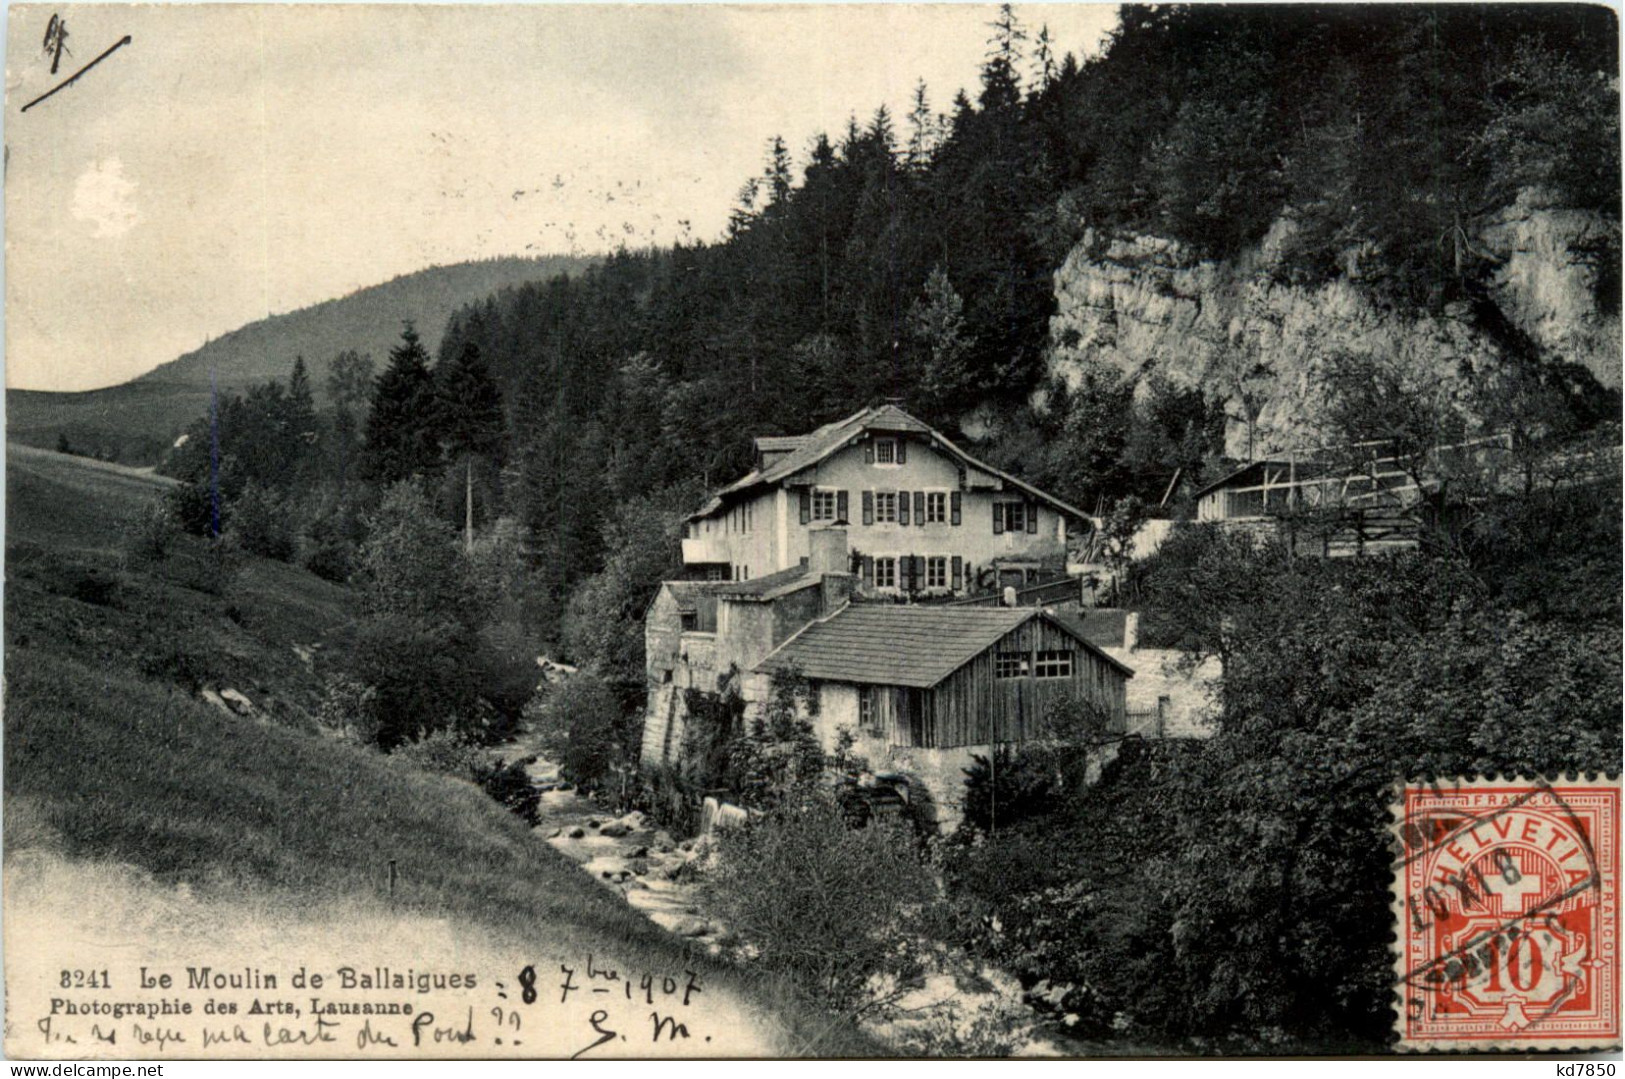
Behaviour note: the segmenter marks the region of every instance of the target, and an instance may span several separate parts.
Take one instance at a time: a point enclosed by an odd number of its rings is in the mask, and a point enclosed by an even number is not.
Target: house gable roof
[[[717,587],[717,595],[728,599],[767,600],[820,583],[818,575],[810,574],[806,566],[796,565],[783,570],[739,582],[725,582]]]
[[[888,404],[866,408],[844,419],[827,424],[804,436],[769,436],[777,442],[800,438],[799,445],[776,460],[723,488],[689,519],[693,520],[709,516],[726,505],[730,497],[757,487],[778,484],[815,465],[852,443],[867,431],[913,434],[926,437],[933,447],[963,465],[995,477],[1064,514],[1079,520],[1088,518],[1082,511],[1010,475],[981,462],[960,449],[939,432],[894,405]],[[764,440],[757,439],[759,448]]]
[[[1075,630],[1035,608],[1001,608],[925,605],[852,604],[821,620],[809,624],[764,659],[756,669],[762,672],[796,669],[809,679],[930,689],[1027,621],[1042,619],[1062,629],[1083,647],[1129,677],[1134,672],[1077,634]]]
[[[801,435],[795,436],[759,436],[753,441],[758,452],[781,452],[792,451],[801,447],[809,436]]]

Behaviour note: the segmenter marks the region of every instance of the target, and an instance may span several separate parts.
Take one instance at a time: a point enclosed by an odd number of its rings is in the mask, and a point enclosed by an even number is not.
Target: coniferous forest
[[[1568,356],[1538,343],[1503,305],[1486,233],[1523,199],[1594,221],[1566,253],[1588,271],[1594,311],[1617,319],[1621,289],[1617,29],[1614,12],[1598,6],[1312,5],[1125,6],[1106,46],[1086,58],[1004,9],[992,26],[978,84],[966,89],[920,85],[905,116],[881,108],[832,132],[765,132],[761,174],[744,178],[724,236],[656,251],[617,251],[586,272],[507,289],[454,313],[432,357],[411,325],[371,356],[305,357],[282,382],[218,403],[163,466],[186,483],[170,507],[182,525],[354,585],[363,602],[353,661],[331,683],[333,713],[368,716],[367,739],[388,750],[448,726],[497,742],[527,716],[541,650],[591,673],[560,693],[599,772],[634,760],[644,682],[642,618],[660,581],[675,574],[684,517],[751,466],[753,436],[800,433],[888,398],[1004,469],[1103,519],[1128,506],[1188,517],[1187,492],[1234,467],[1225,439],[1240,406],[1232,387],[1179,384],[1149,371],[1061,380],[1054,367],[1057,269],[1082,245],[1155,236],[1199,259],[1244,266],[1269,239],[1268,274],[1283,287],[1345,283],[1384,313],[1456,320],[1498,351],[1494,372],[1445,407],[1376,380],[1346,386],[1326,441],[1457,430],[1468,416],[1549,435],[1618,437],[1619,397]],[[1251,1051],[1382,1047],[1392,1025],[1385,792],[1399,774],[1618,769],[1619,490],[1586,501],[1566,493],[1499,508],[1457,543],[1373,570],[1191,530],[1141,565],[1119,597],[1168,646],[1224,653],[1221,734],[1209,742],[1132,746],[1098,782],[1036,796],[1029,820],[1010,815],[1003,843],[943,854],[963,948],[1012,966],[1027,984],[1065,984],[1056,1009],[1081,1031]]]
[[[1594,266],[1599,306],[1618,305],[1617,98],[1613,17],[1596,7],[1124,6],[1119,26],[1100,55],[1082,61],[1041,27],[1022,26],[1008,11],[992,26],[979,84],[965,92],[919,85],[907,116],[880,109],[837,132],[771,135],[761,175],[745,178],[725,238],[661,251],[619,251],[588,272],[507,290],[455,313],[433,359],[410,337],[396,344],[375,392],[340,390],[325,428],[325,468],[375,484],[415,474],[441,476],[472,459],[480,519],[516,518],[540,581],[538,625],[557,632],[572,596],[621,545],[634,502],[676,510],[747,470],[753,435],[801,432],[887,397],[949,433],[974,432],[986,457],[1092,511],[1132,494],[1153,500],[1177,468],[1196,478],[1223,452],[1224,399],[1153,380],[1148,394],[1128,382],[1069,393],[1046,384],[1055,268],[1086,235],[1151,234],[1180,242],[1201,258],[1237,258],[1287,215],[1296,226],[1274,272],[1302,285],[1349,277],[1398,312],[1466,304],[1475,323],[1513,337],[1486,286],[1496,266],[1475,233],[1532,186],[1557,205],[1599,213],[1612,222],[1573,253]],[[431,383],[490,378],[475,395],[502,424],[443,439]],[[461,524],[461,474],[444,484],[447,519]]]

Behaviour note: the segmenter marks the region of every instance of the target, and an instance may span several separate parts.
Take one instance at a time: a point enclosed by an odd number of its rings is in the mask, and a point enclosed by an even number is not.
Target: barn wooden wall
[[[906,708],[895,709],[891,730],[894,745],[938,748],[1022,741],[1036,736],[1044,713],[1052,700],[1069,693],[1081,693],[1104,706],[1119,731],[1125,721],[1125,681],[1119,671],[1068,634],[1045,622],[1036,620],[1022,625],[931,690],[921,691],[920,705],[928,722],[909,724]],[[1001,652],[1023,652],[1029,655],[1029,670],[1036,670],[1036,652],[1069,649],[1073,654],[1073,673],[1071,679],[1026,677],[1003,679],[995,678],[995,656]]]

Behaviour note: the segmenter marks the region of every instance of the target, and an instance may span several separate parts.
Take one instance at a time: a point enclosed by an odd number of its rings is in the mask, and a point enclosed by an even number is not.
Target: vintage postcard
[[[1620,1047],[1619,858],[1622,687],[1620,101],[1617,13],[1600,5],[580,4],[21,4],[8,8],[5,103],[4,1054],[13,1060],[1212,1057],[1610,1051]]]

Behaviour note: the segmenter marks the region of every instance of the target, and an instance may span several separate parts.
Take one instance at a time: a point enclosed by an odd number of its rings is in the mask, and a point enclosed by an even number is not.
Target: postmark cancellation
[[[1619,865],[1620,780],[1616,778],[1549,780],[1464,778],[1404,784],[1393,803],[1396,856],[1393,878],[1397,1028],[1400,1049],[1461,1051],[1611,1048],[1620,1044]]]

